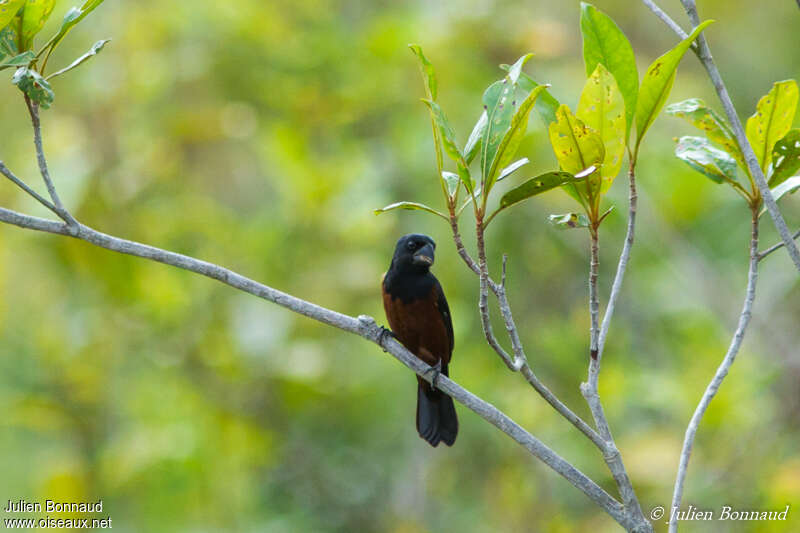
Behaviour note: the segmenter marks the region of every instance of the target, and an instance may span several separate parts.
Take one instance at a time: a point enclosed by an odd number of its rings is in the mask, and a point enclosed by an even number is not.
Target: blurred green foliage
[[[76,72],[53,81],[56,99],[43,118],[45,148],[62,198],[80,220],[98,229],[214,261],[288,292],[346,313],[382,316],[378,286],[397,237],[412,230],[431,234],[439,244],[435,270],[450,300],[456,330],[453,378],[499,407],[611,491],[614,486],[594,448],[498,360],[483,343],[477,312],[477,280],[458,259],[443,221],[424,213],[398,211],[375,218],[372,209],[408,198],[442,208],[423,87],[408,42],[419,42],[437,69],[440,99],[456,132],[468,133],[482,111],[481,91],[498,76],[497,67],[533,50],[527,69],[561,101],[574,109],[587,73],[581,55],[578,2],[469,1],[441,4],[343,1],[235,2],[125,0],[103,4],[49,57],[50,72],[66,66],[101,38],[114,38],[102,53]],[[373,346],[197,276],[60,238],[2,226],[0,243],[0,499],[102,500],[118,531],[616,531],[616,525],[571,486],[538,463],[500,432],[461,409],[462,433],[453,449],[431,449],[414,434],[414,376]],[[606,349],[599,389],[643,507],[668,504],[686,422],[729,342],[744,292],[749,219],[744,204],[673,157],[674,138],[693,132],[682,120],[660,115],[639,157],[640,210],[636,247]],[[782,509],[800,502],[800,357],[797,334],[800,286],[786,254],[776,253],[763,263],[753,322],[739,359],[703,421],[690,467],[685,502],[703,508]],[[589,320],[586,302],[587,242],[585,232],[561,232],[546,223],[547,215],[572,209],[572,199],[554,190],[521,205],[492,225],[487,240],[494,274],[502,253],[509,253],[509,291],[532,367],[574,410],[589,417],[577,386],[585,378]],[[794,2],[705,1],[700,15],[718,20],[705,33],[743,118],[776,81],[800,76],[796,30],[800,15]],[[38,185],[27,113],[8,70],[0,84],[1,158],[21,176]],[[612,16],[632,41],[640,71],[678,40],[638,2],[602,0],[596,6]],[[626,183],[621,178],[607,196],[618,208],[606,219],[601,240],[601,295],[607,295],[625,228]],[[517,153],[533,162],[496,187],[504,190],[557,166],[545,130],[535,117]],[[685,57],[668,103],[696,97],[719,109],[715,94],[696,59]],[[7,184],[1,187],[0,205],[44,216],[42,208]],[[792,531],[798,524],[794,507],[786,524],[730,524],[730,531]],[[71,3],[59,2],[41,35],[55,35]],[[787,196],[782,206],[792,229],[800,224],[798,196]],[[770,222],[764,221],[764,246],[777,240]],[[691,531],[719,531],[715,523],[692,524]]]

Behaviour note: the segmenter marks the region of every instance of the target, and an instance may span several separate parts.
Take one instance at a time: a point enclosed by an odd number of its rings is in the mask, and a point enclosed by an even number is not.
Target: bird
[[[449,377],[448,368],[454,346],[454,337],[450,310],[441,285],[430,269],[434,262],[435,243],[431,237],[421,234],[408,234],[398,239],[389,269],[382,278],[382,293],[385,312],[393,336],[415,355],[434,369],[433,386],[417,375],[418,384],[416,418],[416,427],[420,437],[435,448],[441,441],[452,447],[458,432],[458,421],[452,398],[434,386],[439,373]]]

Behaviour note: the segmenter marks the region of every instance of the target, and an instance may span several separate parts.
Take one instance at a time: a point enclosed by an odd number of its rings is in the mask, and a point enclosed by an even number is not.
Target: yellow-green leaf
[[[593,72],[598,64],[602,64],[608,69],[615,79],[623,96],[626,120],[626,140],[632,124],[635,111],[639,84],[636,63],[632,47],[626,36],[610,17],[590,4],[586,3],[581,3],[580,27],[583,38],[583,53],[588,77]]]
[[[776,82],[768,93],[760,99],[757,105],[755,114],[748,119],[746,126],[746,134],[762,169],[765,173],[772,159],[772,154],[775,143],[786,135],[791,128],[798,101],[798,86],[794,80],[785,80],[787,81]]]
[[[556,122],[551,123],[549,127],[549,134],[552,147],[562,169],[573,174],[578,174],[591,166],[600,166],[605,156],[605,150],[599,133],[585,125],[581,120],[574,116],[568,107],[562,104],[556,112]],[[591,195],[598,202],[601,178],[599,172],[595,172],[582,182],[565,186],[565,190],[578,201],[583,204],[589,201]]]
[[[404,201],[391,204],[379,209],[375,209],[374,212],[376,215],[396,209],[417,210],[422,210],[438,216],[444,218],[445,220],[449,220],[446,215],[424,204],[413,202],[408,202]]]
[[[29,49],[32,45],[34,37],[42,28],[52,12],[55,5],[55,0],[27,0],[23,11],[22,20],[22,40],[24,49]]]
[[[637,100],[636,121],[637,135],[636,146],[637,150],[645,133],[652,124],[665,103],[674,82],[677,66],[685,53],[700,33],[714,21],[708,20],[702,23],[685,39],[672,49],[654,61],[647,70],[641,84]]]
[[[581,95],[576,114],[586,125],[599,133],[605,149],[605,154],[600,171],[602,181],[601,192],[607,191],[618,173],[621,166],[625,151],[626,123],[624,99],[615,79],[600,62],[587,80]]]
[[[0,29],[5,28],[11,21],[19,10],[25,3],[26,0],[0,0]]]

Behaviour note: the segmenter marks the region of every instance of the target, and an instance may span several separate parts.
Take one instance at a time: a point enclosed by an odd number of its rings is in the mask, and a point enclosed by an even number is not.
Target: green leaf
[[[772,158],[773,148],[776,142],[786,135],[791,128],[798,101],[798,86],[794,80],[785,80],[787,81],[776,82],[768,93],[760,99],[757,105],[755,114],[747,120],[746,129],[746,134],[762,169],[766,173]]]
[[[484,197],[487,197],[497,179],[499,169],[505,167],[513,158],[526,131],[530,112],[538,96],[548,86],[540,85],[532,90],[514,113],[501,141],[498,146],[487,177],[483,186],[483,191]],[[510,107],[514,108],[514,101],[512,101]]]
[[[411,44],[409,47],[419,60],[420,68],[423,77],[427,99],[435,102],[438,91],[438,87],[432,65],[425,56],[420,46]],[[438,171],[441,173],[443,166],[442,143],[441,135],[437,126],[432,110],[430,110],[431,123],[435,149],[435,153]]]
[[[0,30],[0,60],[8,56],[14,57],[14,56],[18,55],[17,38],[16,32],[12,26],[7,26]]]
[[[523,166],[530,162],[528,158],[525,157],[518,160],[504,168],[499,172],[496,182],[498,182],[504,179]]]
[[[560,104],[547,90],[544,90],[537,99],[535,103],[534,108],[544,123],[546,128],[551,123],[556,121],[555,114]],[[528,94],[541,84],[537,83],[533,78],[522,72],[519,78],[518,83],[519,87]],[[500,67],[506,71],[510,69],[510,66],[505,64]]]
[[[709,140],[721,146],[740,163],[743,169],[748,168],[740,148],[730,127],[725,120],[712,109],[706,106],[703,100],[697,98],[687,99],[687,100],[669,105],[665,109],[666,113],[686,120],[699,129],[705,132]]]
[[[384,207],[380,209],[375,209],[374,212],[377,215],[396,209],[417,210],[422,210],[434,214],[443,218],[449,220],[447,216],[440,212],[424,204],[412,202],[397,202]]]
[[[55,5],[55,0],[27,0],[23,11],[22,20],[22,36],[23,49],[29,49],[32,45],[34,37],[42,28],[52,12]]]
[[[28,51],[11,58],[4,63],[0,64],[0,70],[1,70],[15,66],[26,66],[32,61],[35,56],[34,52]]]
[[[727,182],[731,184],[736,183],[736,163],[732,156],[726,152],[712,146],[706,138],[690,136],[685,136],[680,138],[675,150],[675,155],[694,169],[708,177],[717,183]]]
[[[625,35],[617,25],[609,16],[587,3],[582,3],[580,23],[583,40],[583,53],[587,76],[591,75],[599,64],[603,65],[612,74],[619,86],[624,102],[626,122],[625,141],[627,141],[636,109],[636,104],[639,87],[638,74],[634,53],[631,44]]]
[[[30,99],[38,104],[45,109],[49,108],[54,99],[54,93],[51,88],[49,83],[37,72],[26,67],[21,67],[15,73],[12,79],[12,83],[18,86]]]
[[[674,83],[677,67],[684,54],[690,47],[701,31],[714,21],[708,20],[702,23],[685,39],[672,49],[654,61],[647,70],[641,84],[637,101],[636,118],[637,137],[636,146],[637,151],[643,137],[654,121],[664,104]]]
[[[45,53],[42,70],[44,69],[51,54],[63,39],[69,32],[76,25],[101,4],[105,0],[86,0],[80,8],[74,7],[67,11],[62,21],[62,25],[56,35],[54,35],[40,51],[38,55]]]
[[[502,196],[500,203],[500,209],[504,209],[522,201],[565,184],[574,180],[575,178],[572,174],[562,171],[557,172],[549,172],[530,179],[518,186],[512,189]]]
[[[442,177],[446,183],[448,195],[452,198],[456,193],[461,182],[461,179],[459,175],[455,173],[447,171],[442,171]]]
[[[796,176],[786,180],[778,186],[774,187],[771,191],[775,201],[777,202],[780,198],[789,193],[794,193],[800,186],[800,176]]]
[[[561,105],[556,113],[557,121],[549,125],[549,134],[552,147],[562,169],[572,174],[580,173],[589,167],[601,165],[605,155],[605,151],[600,134],[585,125],[581,120],[574,116],[566,105]],[[587,178],[586,182],[565,187],[566,191],[582,204],[595,194],[600,188],[601,178],[599,173]]]
[[[569,213],[559,215],[553,214],[548,217],[548,221],[553,225],[560,229],[567,229],[583,227],[589,227],[589,221],[585,214]]]
[[[415,44],[410,44],[409,47],[419,60],[421,73],[425,82],[427,97],[432,100],[436,100],[438,97],[438,87],[433,66],[424,54],[420,46]]]
[[[435,102],[423,99],[423,102],[429,107],[434,124],[441,140],[441,144],[448,156],[457,163],[458,174],[468,191],[472,191],[474,187],[467,165],[456,142],[454,132],[446,116],[440,106]]]
[[[15,16],[20,9],[25,4],[26,0],[0,0],[0,29],[5,28]]]
[[[602,182],[601,192],[605,193],[609,188],[620,170],[624,156],[626,140],[626,124],[624,99],[613,76],[605,68],[602,63],[598,63],[595,69],[587,80],[581,95],[576,114],[586,125],[599,133],[605,149],[605,154],[600,171]]]
[[[485,109],[481,114],[472,131],[463,150],[465,160],[469,164],[479,152],[482,136],[484,135],[488,119]]]
[[[104,39],[96,42],[90,49],[90,50],[78,58],[66,67],[47,76],[46,79],[49,80],[65,73],[75,68],[99,53],[110,40],[111,39]]]
[[[769,179],[769,185],[773,187],[783,182],[800,169],[800,129],[793,129],[787,133],[784,137],[775,144],[773,151],[771,173]]]

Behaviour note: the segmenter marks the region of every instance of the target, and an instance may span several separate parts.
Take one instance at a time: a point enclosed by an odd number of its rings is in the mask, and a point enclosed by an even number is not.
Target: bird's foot
[[[426,373],[431,372],[433,373],[431,384],[434,389],[438,388],[437,385],[437,381],[441,373],[442,365],[441,358],[435,365],[431,366],[429,370],[426,371]]]
[[[383,343],[384,343],[387,337],[397,339],[397,336],[389,329],[383,326],[380,327],[381,331],[378,339],[380,344],[384,352],[388,351],[383,347]]]

